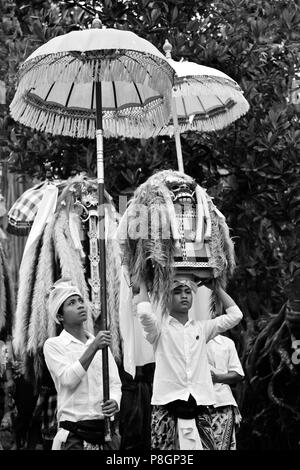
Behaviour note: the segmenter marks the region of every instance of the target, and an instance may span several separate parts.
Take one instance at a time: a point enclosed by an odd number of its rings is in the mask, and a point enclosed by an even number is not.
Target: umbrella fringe
[[[172,90],[172,98],[181,98],[184,96],[195,96],[199,95],[199,90],[200,86],[207,90],[207,96],[212,94],[213,96],[222,97],[226,99],[229,97],[233,98],[239,101],[243,96],[243,92],[239,85],[235,82],[231,80],[227,80],[222,78],[203,76],[196,76],[198,77],[188,78],[186,76],[184,81],[180,83],[175,83]]]
[[[167,68],[165,62],[150,55],[146,55],[135,51],[127,51],[122,56],[118,56],[113,60],[110,58],[97,58],[87,59],[85,63],[83,60],[76,60],[67,53],[60,53],[50,54],[43,57],[40,56],[29,61],[25,61],[20,70],[20,86],[24,89],[34,87],[36,82],[50,83],[54,81],[59,77],[60,82],[86,83],[90,81],[121,81],[134,82],[142,84],[146,81],[153,90],[157,90],[162,95],[170,98],[171,88],[174,72],[171,67]]]
[[[229,110],[220,110],[219,114],[214,116],[209,117],[209,113],[207,114],[196,114],[191,124],[186,118],[183,119],[179,118],[179,125],[180,133],[184,133],[189,131],[210,132],[220,130],[228,126],[247,113],[249,106],[246,100],[244,102],[235,104],[234,107]],[[167,135],[170,137],[174,135],[174,128],[173,124],[171,124],[162,128],[155,133],[155,135]]]
[[[62,110],[58,110],[53,105],[53,110],[41,103],[37,104],[28,102],[27,96],[17,93],[10,106],[11,115],[17,121],[32,128],[55,135],[63,135],[75,138],[95,138],[95,113],[81,113],[82,115],[78,117],[78,111],[65,116]],[[111,110],[103,112],[103,125],[105,137],[115,137],[119,136],[137,138],[144,138],[152,136],[156,128],[164,126],[168,121],[170,113],[168,108],[164,106],[162,99],[155,99],[144,105],[142,109],[134,106],[114,111]]]

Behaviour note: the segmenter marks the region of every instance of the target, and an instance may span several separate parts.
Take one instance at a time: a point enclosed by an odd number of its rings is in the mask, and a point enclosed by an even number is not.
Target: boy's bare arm
[[[226,373],[220,373],[216,372],[213,370],[211,370],[211,375],[213,383],[221,383],[230,385],[235,384],[245,379],[244,378],[244,377],[234,371],[230,371]]]
[[[222,303],[225,310],[230,307],[235,306],[236,306],[236,304],[232,298],[227,294],[221,286],[217,286],[215,290],[216,293],[219,299]]]
[[[147,287],[145,282],[141,281],[138,285],[133,284],[133,292],[135,296],[137,304],[137,316],[139,320],[144,331],[145,338],[152,344],[156,342],[159,336],[159,329],[157,319],[155,315],[152,311],[150,300]]]
[[[203,321],[205,333],[206,341],[208,341],[217,335],[235,326],[240,322],[243,317],[242,312],[234,301],[224,290],[215,279],[211,279],[201,283],[214,291],[221,302],[224,309],[226,313],[210,320]]]
[[[210,289],[214,292],[222,303],[225,310],[230,307],[235,306],[236,306],[236,304],[232,298],[225,291],[217,280],[213,279],[209,279],[204,281],[200,284]]]

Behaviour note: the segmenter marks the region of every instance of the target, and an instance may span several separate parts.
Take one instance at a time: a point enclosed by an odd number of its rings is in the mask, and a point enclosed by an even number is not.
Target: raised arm
[[[143,329],[145,338],[152,344],[156,342],[160,334],[160,330],[156,316],[152,311],[152,307],[150,301],[147,289],[145,282],[141,282],[139,286],[139,292],[136,297],[137,305],[137,315]]]
[[[232,298],[227,294],[221,286],[216,286],[215,291],[225,310],[233,306],[236,306],[236,304]]]
[[[234,301],[224,290],[221,286],[215,284],[214,290],[223,307],[226,312],[226,314],[221,315],[213,319],[204,321],[204,326],[206,341],[208,341],[213,338],[217,335],[225,331],[234,327],[240,322],[243,317],[243,315],[241,311]]]

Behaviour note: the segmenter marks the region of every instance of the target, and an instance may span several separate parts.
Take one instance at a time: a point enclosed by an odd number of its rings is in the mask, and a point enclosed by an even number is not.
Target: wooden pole
[[[184,173],[184,169],[181,144],[180,136],[180,132],[178,124],[178,119],[175,98],[172,98],[172,114],[173,120],[174,132],[176,148],[178,167],[179,171]]]
[[[101,329],[107,330],[107,301],[106,278],[106,258],[105,235],[105,218],[104,179],[103,141],[102,107],[102,95],[101,82],[95,82],[96,98],[96,136],[97,158],[97,170],[98,192],[98,212],[99,234],[99,255],[100,259],[99,266],[100,287],[101,313],[100,320]],[[109,379],[108,356],[108,347],[102,348],[103,380],[103,397],[104,401],[109,400]],[[105,418],[105,441],[111,441],[110,421],[109,418]]]

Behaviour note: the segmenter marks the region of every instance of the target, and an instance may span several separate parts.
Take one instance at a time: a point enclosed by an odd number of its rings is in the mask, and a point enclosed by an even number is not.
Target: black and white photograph
[[[1,456],[53,456],[52,450],[101,451],[75,454],[97,458],[100,465],[140,468],[151,465],[201,465],[226,455],[246,463],[248,454],[300,451],[300,7],[299,0],[0,0],[0,444]]]

